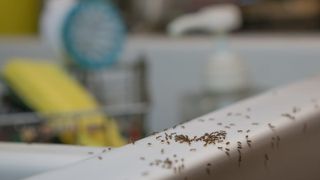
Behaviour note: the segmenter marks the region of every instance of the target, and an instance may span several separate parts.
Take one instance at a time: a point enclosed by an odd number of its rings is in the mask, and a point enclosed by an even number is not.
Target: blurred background
[[[120,146],[128,142],[134,141],[152,133],[192,119],[274,87],[320,73],[320,0],[162,0],[9,0],[1,0],[0,5],[0,63],[1,73],[0,96],[0,140],[19,142],[44,142],[101,146]]]

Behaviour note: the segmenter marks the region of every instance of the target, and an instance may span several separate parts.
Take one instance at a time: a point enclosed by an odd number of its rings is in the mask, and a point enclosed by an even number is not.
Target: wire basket
[[[128,141],[142,138],[145,133],[145,116],[148,111],[148,105],[141,103],[130,104],[111,106],[106,106],[99,109],[75,112],[71,112],[58,114],[40,114],[33,112],[27,112],[3,114],[0,114],[0,141],[26,142],[61,143],[57,137],[61,132],[75,130],[76,123],[81,119],[83,119],[98,115],[102,115],[109,118],[115,119],[117,123],[122,136],[126,138]],[[65,121],[64,125],[57,128],[52,128],[49,124],[55,121]]]

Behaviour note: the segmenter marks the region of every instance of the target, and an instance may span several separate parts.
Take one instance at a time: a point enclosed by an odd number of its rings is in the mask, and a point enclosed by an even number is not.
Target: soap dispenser
[[[228,37],[228,33],[240,27],[242,22],[241,13],[239,8],[232,4],[225,4],[223,5],[217,5],[209,7],[192,14],[188,14],[177,18],[168,25],[168,31],[171,36],[178,36],[183,34],[188,31],[197,30],[205,31],[213,35],[213,44],[212,53],[209,55],[205,65],[204,73],[205,85],[204,91],[200,93],[194,93],[183,96],[182,108],[183,120],[188,120],[212,111],[219,108],[223,107],[250,95],[252,91],[250,89],[248,69],[247,64],[240,57],[230,46]]]

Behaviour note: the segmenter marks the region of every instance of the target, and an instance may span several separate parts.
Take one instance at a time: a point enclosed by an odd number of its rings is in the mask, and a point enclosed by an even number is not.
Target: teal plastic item
[[[104,0],[85,0],[77,2],[79,3],[70,11],[65,20],[62,30],[62,40],[67,53],[77,65],[83,68],[90,69],[95,69],[107,67],[113,65],[117,60],[124,44],[125,34],[125,26],[117,10],[112,3]]]

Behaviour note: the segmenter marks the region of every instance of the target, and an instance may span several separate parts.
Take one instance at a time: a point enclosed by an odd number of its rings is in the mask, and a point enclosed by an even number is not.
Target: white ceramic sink
[[[87,148],[72,149],[50,146],[44,146],[47,151],[46,155],[42,156],[44,151],[33,149],[33,145],[21,146],[20,150],[12,145],[2,145],[0,153],[0,173],[6,171],[20,173],[26,170],[41,173],[26,179],[28,180],[68,180],[72,179],[83,180],[101,180],[110,179],[114,180],[135,179],[213,179],[225,180],[238,179],[248,180],[265,179],[281,180],[285,179],[296,180],[315,180],[320,178],[319,168],[320,164],[320,120],[320,76],[291,85],[273,90],[218,111],[203,116],[186,123],[174,127],[118,149],[103,152],[97,148],[96,155],[88,156]],[[191,140],[190,144],[186,143],[180,135],[187,135],[191,138],[217,131],[224,131],[226,136],[219,142],[206,137],[197,141]],[[216,143],[204,146],[205,139]]]

